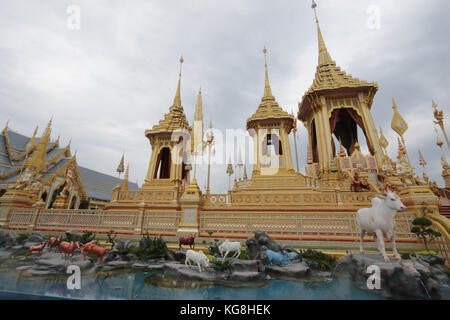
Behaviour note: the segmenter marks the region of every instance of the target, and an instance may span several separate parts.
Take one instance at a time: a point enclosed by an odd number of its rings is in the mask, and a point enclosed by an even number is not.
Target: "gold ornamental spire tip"
[[[332,61],[331,56],[328,51],[323,38],[320,27],[316,9],[317,5],[313,0],[312,6],[311,6],[314,11],[315,19],[317,28],[318,40],[319,59],[318,63],[320,64],[318,65],[326,64]]]
[[[267,50],[265,46],[263,50],[263,51],[265,58],[265,82],[264,97],[273,97],[269,81],[268,71],[267,58]]]
[[[184,61],[183,57],[181,55],[180,62],[180,66],[179,77],[177,89],[176,94],[173,103],[174,107],[175,106],[181,107],[181,101],[180,90],[181,80],[182,68],[182,64]]]

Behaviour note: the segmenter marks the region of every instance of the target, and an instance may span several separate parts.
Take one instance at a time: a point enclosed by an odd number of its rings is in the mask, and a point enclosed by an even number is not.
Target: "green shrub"
[[[436,231],[431,228],[426,228],[432,226],[432,221],[424,217],[413,219],[412,224],[415,225],[411,228],[411,232],[415,234],[420,239],[424,242],[425,247],[426,251],[430,251],[429,250],[428,244],[438,237],[441,237],[442,235],[440,232]]]
[[[140,259],[145,260],[158,258],[162,258],[166,256],[169,250],[168,249],[166,243],[161,237],[150,238],[148,235],[143,237],[143,241],[140,242],[140,246],[137,249],[137,255]]]
[[[231,263],[230,261],[226,261],[222,262],[221,259],[215,259],[210,262],[212,262],[210,265],[212,268],[218,271],[223,271],[228,269],[231,267]]]
[[[303,257],[319,264],[320,268],[324,270],[331,270],[334,266],[336,262],[336,258],[317,250],[311,249],[301,249],[299,254]]]

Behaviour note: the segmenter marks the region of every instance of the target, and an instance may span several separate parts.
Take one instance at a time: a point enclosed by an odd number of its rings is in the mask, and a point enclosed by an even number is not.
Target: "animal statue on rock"
[[[195,265],[196,263],[199,269],[199,272],[202,272],[202,268],[200,267],[204,266],[206,269],[209,265],[209,260],[203,252],[201,251],[188,250],[186,253],[185,264],[190,266],[192,261]]]
[[[103,263],[104,257],[107,252],[107,249],[103,247],[99,246],[97,246],[93,240],[85,245],[80,249],[81,251],[84,255],[84,260],[85,260],[87,255],[91,253],[92,253],[98,256],[99,258],[99,262],[100,264]]]
[[[361,254],[364,254],[363,243],[364,235],[366,234],[373,235],[376,240],[379,252],[383,256],[385,263],[390,261],[386,254],[385,247],[384,237],[391,239],[394,256],[399,262],[401,258],[397,251],[394,234],[395,225],[395,221],[394,219],[397,211],[405,211],[406,207],[395,193],[390,192],[379,197],[372,198],[372,207],[359,209],[356,217],[360,232],[360,250]]]
[[[64,241],[60,243],[60,254],[66,258],[70,256],[73,257],[75,250],[79,248],[79,242],[66,242]]]
[[[48,242],[49,251],[51,251],[55,246],[57,249],[58,244],[59,246],[60,241],[60,237],[56,238],[57,237],[51,237]]]
[[[180,237],[179,240],[179,247],[180,251],[182,249],[182,245],[189,245],[190,249],[195,249],[195,235],[189,235],[191,236]]]
[[[27,255],[29,256],[32,252],[36,251],[40,253],[38,254],[42,254],[42,250],[43,250],[46,244],[46,242],[44,242],[40,245],[35,246],[31,246],[28,248],[28,252]]]
[[[230,252],[235,252],[235,255],[231,258],[236,258],[240,256],[241,252],[241,243],[239,242],[232,242],[227,239],[219,246],[219,251],[222,257],[222,262]],[[224,253],[225,251],[225,255]]]
[[[272,265],[273,263],[274,262],[280,265],[281,266],[283,266],[291,262],[290,261],[286,256],[279,252],[276,252],[270,249],[266,251],[267,260],[269,265]]]

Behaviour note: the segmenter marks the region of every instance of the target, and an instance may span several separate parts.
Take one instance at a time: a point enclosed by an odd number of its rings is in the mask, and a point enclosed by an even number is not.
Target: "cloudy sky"
[[[202,86],[205,127],[211,119],[217,129],[245,129],[245,121],[259,105],[264,85],[264,64],[263,47],[267,46],[270,80],[273,93],[284,110],[297,112],[297,103],[312,83],[317,63],[317,35],[310,0],[263,0],[105,1],[45,1],[1,0],[0,8],[0,127],[10,120],[10,128],[30,136],[37,124],[43,130],[50,116],[54,117],[53,138],[60,134],[63,146],[72,138],[72,152],[76,150],[79,164],[114,176],[123,150],[131,168],[131,180],[142,184],[146,174],[151,148],[143,133],[159,121],[172,103],[176,88],[180,55],[184,57],[181,93],[182,103],[188,120],[192,122],[198,88]],[[319,20],[326,44],[334,60],[350,74],[364,80],[378,82],[379,88],[372,109],[375,122],[391,142],[388,151],[394,159],[397,152],[396,136],[389,126],[392,115],[391,98],[395,97],[401,113],[410,125],[405,137],[412,162],[418,167],[418,151],[420,147],[428,163],[427,173],[441,185],[440,149],[435,145],[431,99],[435,100],[448,118],[450,111],[450,62],[449,23],[450,2],[446,0],[373,0],[367,1],[317,0]],[[224,165],[213,165],[212,192],[225,192],[228,182]],[[300,171],[304,171],[306,155],[306,131],[299,122],[299,147]],[[205,165],[199,168],[199,183],[202,188],[205,183]],[[81,14],[77,29],[77,9]]]

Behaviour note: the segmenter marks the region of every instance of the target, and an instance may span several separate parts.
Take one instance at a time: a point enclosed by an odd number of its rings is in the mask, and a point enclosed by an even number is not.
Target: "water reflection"
[[[13,298],[21,299],[21,294],[27,294],[42,297],[54,297],[74,299],[88,299],[103,300],[118,299],[173,300],[178,299],[201,300],[223,299],[232,300],[271,300],[284,299],[288,300],[319,299],[379,299],[378,297],[357,288],[344,278],[326,282],[298,282],[275,280],[263,280],[259,282],[254,282],[250,285],[240,282],[227,282],[215,283],[211,281],[195,281],[176,278],[165,275],[160,271],[141,273],[132,273],[128,270],[120,272],[105,272],[89,277],[82,277],[80,290],[69,290],[66,286],[67,276],[32,276],[23,271],[4,273],[0,274],[0,298],[2,297],[1,292],[7,292],[14,293]]]

